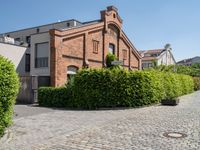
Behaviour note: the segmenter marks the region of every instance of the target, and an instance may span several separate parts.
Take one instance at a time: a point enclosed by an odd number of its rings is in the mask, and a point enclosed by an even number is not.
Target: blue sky
[[[105,9],[108,5],[113,5],[117,7],[120,15],[123,20],[123,29],[129,38],[138,50],[148,49],[163,48],[166,43],[170,43],[172,46],[174,56],[177,61],[182,59],[196,56],[200,56],[200,0],[1,0],[0,10],[1,10],[0,18],[1,22],[0,27],[0,33],[2,33],[49,23],[56,22],[60,20],[76,19],[82,21],[89,21],[99,19],[100,15],[99,11]]]

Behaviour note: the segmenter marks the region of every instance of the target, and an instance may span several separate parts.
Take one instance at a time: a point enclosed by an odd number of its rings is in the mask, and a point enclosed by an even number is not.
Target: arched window
[[[74,66],[68,66],[67,69],[67,80],[71,80],[69,79],[71,78],[77,73],[78,69],[78,67]]]
[[[109,53],[114,54],[115,54],[115,45],[111,43],[109,45]]]

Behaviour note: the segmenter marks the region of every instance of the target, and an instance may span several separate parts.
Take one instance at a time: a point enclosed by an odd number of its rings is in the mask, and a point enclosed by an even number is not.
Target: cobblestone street
[[[45,150],[66,150],[78,149],[83,150],[87,149],[98,150],[102,149],[111,150],[129,150],[173,150],[200,150],[200,93],[199,91],[192,94],[184,96],[180,98],[180,104],[177,106],[163,106],[157,105],[148,107],[131,109],[110,110],[86,111],[60,110],[36,107],[30,107],[19,105],[15,105],[15,111],[14,124],[9,128],[4,136],[0,141],[0,149],[3,150]],[[188,135],[183,138],[175,138],[165,137],[163,134],[167,132],[178,132]]]

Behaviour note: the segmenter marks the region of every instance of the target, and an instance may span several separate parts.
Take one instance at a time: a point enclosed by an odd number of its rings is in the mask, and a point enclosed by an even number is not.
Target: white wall
[[[32,75],[45,76],[50,76],[50,37],[49,33],[43,33],[39,34],[36,34],[31,36],[31,70],[30,74]],[[43,42],[47,42],[49,43],[48,50],[48,67],[36,68],[35,67],[35,45],[38,43],[45,43]]]
[[[170,65],[175,64],[175,62],[172,55],[169,51],[164,51],[163,54],[161,54],[158,58],[158,65],[162,65],[160,64],[166,65]]]
[[[25,53],[28,52],[28,49],[25,47],[18,46],[5,43],[0,43],[0,55],[1,55],[7,58],[13,62],[17,71],[20,74],[18,75],[22,75],[29,74],[25,72]]]

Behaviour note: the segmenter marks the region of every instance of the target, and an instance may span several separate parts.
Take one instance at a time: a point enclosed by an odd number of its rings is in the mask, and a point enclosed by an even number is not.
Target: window
[[[20,38],[14,38],[16,39],[14,40],[19,42],[20,40]]]
[[[117,15],[113,14],[113,18],[116,18],[116,16]]]
[[[29,43],[30,43],[30,36],[26,36],[26,42]]]
[[[93,40],[93,53],[98,54],[99,45],[99,41]]]
[[[36,32],[39,33],[40,31],[39,27],[38,29],[37,27]]]
[[[35,67],[38,68],[44,67],[48,67],[48,63],[49,47],[49,43],[47,42],[43,43],[37,43],[35,46]]]
[[[26,36],[26,43],[28,43],[29,48],[30,46],[30,39],[31,37],[30,36]]]
[[[25,72],[30,72],[30,54],[26,54],[25,57]]]
[[[67,26],[68,27],[70,27],[70,23],[68,21]]]
[[[154,66],[153,65],[152,63],[148,63],[148,66],[149,68]]]
[[[123,52],[123,60],[126,60],[127,58],[127,50],[124,49]]]
[[[78,70],[78,67],[74,66],[68,66],[67,69],[67,79],[69,82],[71,78],[72,79],[74,77]]]
[[[113,44],[109,44],[109,53],[114,54],[115,54],[115,45]]]

